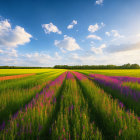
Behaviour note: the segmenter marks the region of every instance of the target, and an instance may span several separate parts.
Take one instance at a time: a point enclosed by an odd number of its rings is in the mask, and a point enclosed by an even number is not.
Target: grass
[[[112,70],[108,69],[109,70],[76,70],[74,71],[80,72],[86,74],[101,74],[111,76],[129,76],[136,77],[140,77],[140,70],[138,69],[127,69],[115,70],[117,69]]]
[[[47,71],[42,71],[36,72],[36,75],[31,76],[18,79],[8,80],[4,81],[0,81],[0,118],[1,122],[0,129],[0,139],[5,140],[22,140],[26,139],[35,140],[33,139],[43,140],[47,139],[53,140],[57,139],[66,140],[94,140],[127,140],[136,140],[140,139],[140,127],[139,106],[138,102],[134,101],[133,107],[132,108],[130,100],[133,100],[133,96],[129,98],[123,98],[119,91],[122,87],[118,87],[118,91],[113,89],[111,85],[105,84],[111,81],[103,76],[101,77],[103,81],[106,80],[104,85],[102,82],[98,83],[94,76],[91,81],[87,75],[91,74],[91,70],[78,70],[80,73],[72,71],[60,70],[48,70],[44,69]],[[120,70],[117,71],[109,70],[107,74],[107,70],[98,71],[96,69],[97,73],[101,72],[108,75],[113,76],[117,75],[121,76],[128,75],[138,74],[137,69],[135,74],[133,70],[128,70],[128,73],[124,70],[120,71]],[[129,91],[138,89],[137,90],[139,93],[139,83],[135,82],[122,81],[121,86],[127,86]],[[116,82],[114,86],[117,86]],[[85,73],[86,75],[82,74],[81,73]]]
[[[33,98],[36,94],[37,93],[41,91],[43,87],[45,87],[49,82],[49,81],[54,79],[62,73],[63,71],[62,72],[58,71],[57,73],[57,71],[49,73],[45,73],[31,77],[23,78],[24,79],[10,80],[2,83],[4,84],[0,87],[5,90],[0,90],[2,91],[0,94],[0,123],[1,123],[9,118],[10,114],[12,114],[17,111],[17,110],[21,108]]]
[[[5,76],[16,75],[23,74],[36,73],[42,73],[52,71],[54,71],[54,69],[0,69],[0,76]],[[60,71],[62,70],[57,69]],[[56,68],[55,70],[57,70]]]
[[[0,134],[0,139],[5,138],[3,139],[8,139],[12,140],[17,139],[30,139],[39,138],[40,135],[44,125],[48,121],[50,117],[51,119],[52,113],[56,105],[56,99],[55,101],[58,92],[65,77],[65,72],[64,74],[60,76],[50,83],[49,86],[45,87],[40,95],[38,93],[36,96],[25,108],[26,109],[21,110],[17,113],[16,117],[11,117],[10,121],[7,126],[6,129],[2,130]]]
[[[69,73],[68,73],[66,82],[61,96],[60,107],[60,111],[59,111],[57,119],[54,121],[50,129],[50,139],[54,139],[52,140],[59,139],[65,139],[70,140],[70,139],[74,140],[91,139],[101,140],[102,138],[101,132],[98,129],[95,125],[94,121],[90,122],[90,118],[89,113],[88,106],[85,100],[82,92],[74,77],[68,75],[72,75]]]
[[[123,86],[127,86],[131,88],[132,89],[139,91],[140,91],[140,84],[137,82],[133,83],[135,82],[123,82]]]
[[[118,100],[114,100],[110,98],[111,97],[98,87],[91,81],[86,77],[81,74],[77,73],[75,73],[76,76],[80,82],[81,87],[83,90],[85,94],[86,98],[90,104],[91,109],[94,113],[95,114],[94,117],[96,121],[95,121],[99,127],[102,130],[104,137],[105,135],[105,139],[136,139],[134,140],[140,139],[139,131],[140,129],[140,122],[133,112],[126,112],[123,107],[120,107]]]

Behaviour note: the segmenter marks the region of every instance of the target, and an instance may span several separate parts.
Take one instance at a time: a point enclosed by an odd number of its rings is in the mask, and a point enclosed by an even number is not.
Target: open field
[[[26,74],[38,73],[49,72],[47,71],[51,71],[54,69],[0,69],[0,77],[3,76],[15,75]]]
[[[12,74],[10,75],[35,73],[35,75],[8,80],[0,81],[0,139],[5,140],[37,139],[40,140],[48,139],[53,140],[92,140],[140,140],[140,77],[140,70],[77,70],[73,71],[58,69],[35,69],[11,70],[5,69],[7,70],[0,70],[2,75]]]
[[[18,75],[4,76],[0,77],[0,81],[4,80],[8,80],[13,79],[21,78],[33,75],[35,75],[35,73],[30,73],[32,74],[22,74]]]
[[[106,70],[74,70],[80,72],[81,72],[85,74],[92,74],[90,73],[97,74],[101,74],[111,76],[129,76],[136,77],[140,77],[140,70],[138,69],[120,69],[122,70],[118,69],[119,70],[114,69],[112,70],[108,69]]]

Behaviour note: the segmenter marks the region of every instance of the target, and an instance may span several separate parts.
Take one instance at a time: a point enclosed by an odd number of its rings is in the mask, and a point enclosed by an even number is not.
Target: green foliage
[[[57,69],[140,69],[140,66],[137,64],[125,64],[121,66],[111,65],[77,65],[73,66],[63,65],[55,65],[54,68]]]

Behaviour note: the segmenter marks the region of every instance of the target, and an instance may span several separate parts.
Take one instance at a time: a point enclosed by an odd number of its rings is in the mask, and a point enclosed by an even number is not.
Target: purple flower
[[[120,107],[123,108],[124,106],[125,105],[121,102],[119,102]]]
[[[0,127],[0,131],[4,129],[5,127],[5,121],[3,121],[2,125]]]
[[[72,73],[70,72],[68,72],[67,75],[67,79],[73,79],[74,77]]]

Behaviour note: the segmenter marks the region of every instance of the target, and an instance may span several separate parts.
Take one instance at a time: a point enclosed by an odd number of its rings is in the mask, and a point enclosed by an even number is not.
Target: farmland
[[[47,139],[54,140],[104,140],[136,140],[140,139],[140,70],[76,70],[52,69],[0,69],[0,77],[12,76],[29,74],[29,75],[11,79],[0,80],[0,139],[5,140],[23,140],[21,139],[34,140],[36,139],[41,140]]]

